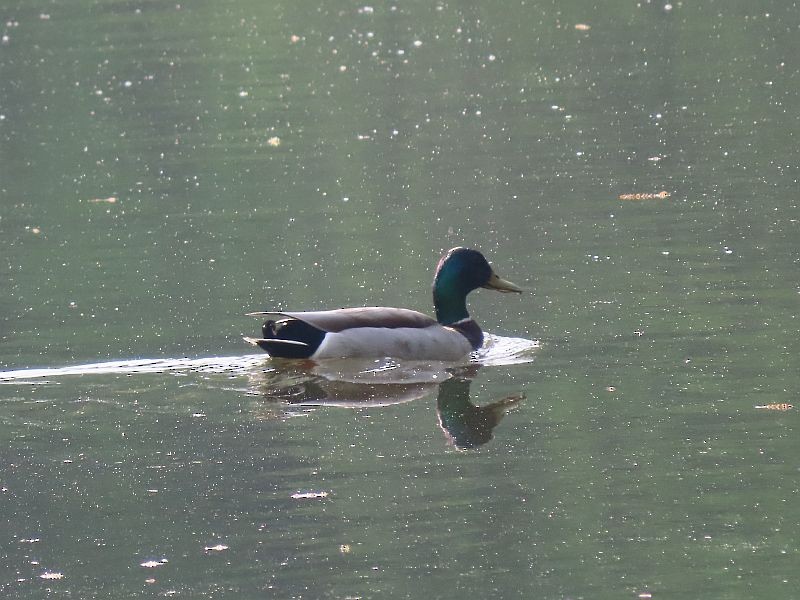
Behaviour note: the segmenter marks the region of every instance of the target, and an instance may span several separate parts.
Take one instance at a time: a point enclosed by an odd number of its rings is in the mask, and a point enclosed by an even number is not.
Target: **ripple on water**
[[[125,375],[155,373],[193,373],[245,374],[254,368],[263,365],[265,354],[250,354],[242,356],[197,358],[139,359],[82,364],[62,367],[21,369],[0,372],[0,384],[37,384],[56,383],[51,380],[66,376],[79,375]]]
[[[223,357],[156,359],[139,359],[94,363],[61,367],[24,369],[0,372],[0,384],[21,384],[36,385],[55,383],[57,378],[75,375],[106,375],[160,373],[194,373],[246,375],[259,371],[272,362],[267,355],[261,353],[238,356]],[[434,361],[400,361],[389,358],[374,360],[336,360],[322,361],[314,368],[322,377],[334,376],[360,383],[410,383],[439,382],[449,377],[448,371],[459,364]],[[484,347],[477,351],[462,365],[503,366],[532,362],[540,345],[538,341],[500,336],[486,333]]]
[[[486,366],[502,366],[528,363],[533,362],[536,353],[540,347],[540,342],[536,340],[530,340],[522,338],[507,337],[486,333],[483,346],[473,354],[473,361],[478,364]]]

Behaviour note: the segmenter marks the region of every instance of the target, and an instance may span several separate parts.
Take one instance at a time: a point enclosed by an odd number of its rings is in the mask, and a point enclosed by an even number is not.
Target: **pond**
[[[48,2],[6,2],[0,24],[0,275],[1,590],[5,597],[444,598],[788,598],[800,573],[800,439],[796,437],[800,227],[797,160],[800,16],[794,2],[510,2],[299,3],[295,2]],[[260,335],[261,321],[246,312],[386,305],[432,313],[431,280],[439,257],[455,245],[479,248],[502,276],[528,290],[519,296],[479,290],[469,296],[469,310],[487,333],[487,346],[460,364],[391,359],[307,362],[274,360],[241,339]]]

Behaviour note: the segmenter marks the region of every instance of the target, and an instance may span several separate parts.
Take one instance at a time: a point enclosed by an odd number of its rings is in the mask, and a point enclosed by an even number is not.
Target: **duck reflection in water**
[[[479,368],[476,364],[468,367],[436,369],[427,364],[424,369],[400,370],[384,367],[354,372],[348,377],[339,371],[321,371],[319,365],[311,362],[301,364],[287,361],[286,365],[254,374],[251,379],[251,393],[293,407],[325,407],[374,408],[409,402],[429,396],[437,391],[437,416],[439,424],[446,437],[457,449],[464,450],[481,446],[492,439],[494,429],[508,411],[513,409],[525,398],[525,394],[515,394],[482,406],[473,405],[470,396],[470,386]]]
[[[475,406],[470,399],[470,391],[471,379],[454,377],[440,384],[437,399],[437,415],[441,429],[456,448],[465,450],[485,444],[492,439],[494,429],[500,422],[507,412],[515,407],[526,398],[524,394],[515,394],[482,406]]]

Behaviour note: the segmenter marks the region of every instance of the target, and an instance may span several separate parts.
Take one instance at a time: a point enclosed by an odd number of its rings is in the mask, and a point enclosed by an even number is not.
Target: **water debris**
[[[221,552],[230,548],[228,546],[224,544],[216,544],[218,545],[210,546],[206,546],[204,549],[205,552]]]
[[[141,563],[140,562],[140,566],[146,568],[156,568],[162,566],[168,562],[167,558],[163,558],[158,560],[148,560]]]
[[[281,145],[282,141],[280,137],[276,136],[272,136],[267,140],[267,144],[270,146],[274,147],[278,147]]]
[[[294,34],[293,33],[290,37],[290,43],[294,44],[299,42],[302,39],[301,36]]]
[[[591,26],[587,24],[583,23],[578,23],[574,25],[574,29],[578,31],[589,31],[591,28]]]
[[[634,193],[622,194],[618,196],[618,200],[636,200],[634,201],[642,200],[665,199],[670,197],[671,195],[669,192],[665,191],[654,193]]]
[[[757,405],[753,408],[757,409],[768,410],[787,411],[793,409],[793,405],[788,403],[771,403],[764,405]]]
[[[309,491],[305,492],[297,492],[291,495],[291,498],[296,500],[307,499],[319,499],[328,497],[329,492],[325,491]]]
[[[110,196],[105,198],[93,198],[86,201],[92,203],[98,204],[103,203],[113,204],[117,202],[118,198],[114,196]]]
[[[50,580],[59,580],[64,578],[63,573],[47,571],[39,575],[39,579]]]

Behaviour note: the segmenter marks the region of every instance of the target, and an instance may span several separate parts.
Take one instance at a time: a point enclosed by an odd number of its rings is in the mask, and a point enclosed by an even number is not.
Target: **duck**
[[[480,327],[468,314],[466,302],[468,294],[480,287],[506,293],[522,293],[524,289],[498,276],[482,253],[475,249],[456,247],[445,253],[438,262],[432,284],[435,318],[414,310],[381,306],[369,306],[317,311],[262,311],[247,313],[247,316],[264,317],[261,338],[244,337],[245,341],[260,348],[275,358],[312,360],[348,358],[392,358],[404,360],[459,361],[483,345],[484,336]]]

